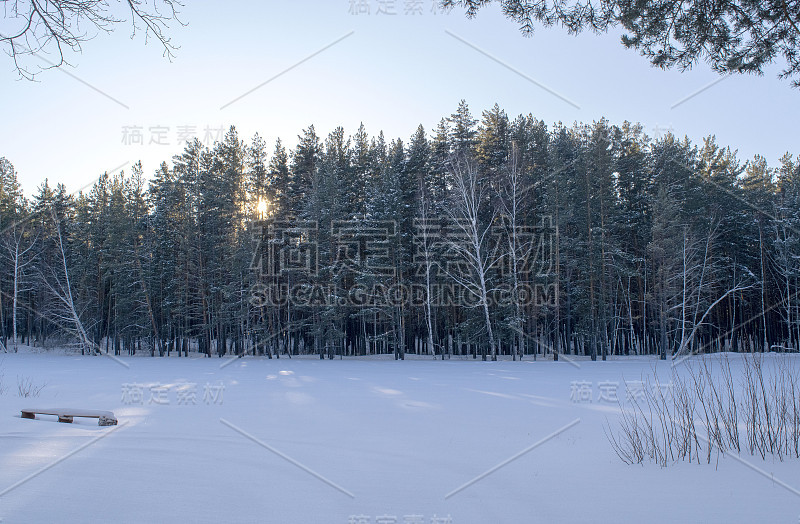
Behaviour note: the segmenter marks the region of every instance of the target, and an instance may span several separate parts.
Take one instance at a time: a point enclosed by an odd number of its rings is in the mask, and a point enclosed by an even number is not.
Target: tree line
[[[147,178],[139,162],[127,172],[102,175],[90,190],[72,196],[62,184],[42,183],[29,199],[22,194],[12,162],[0,158],[0,341],[5,352],[20,345],[72,344],[85,353],[121,353],[290,356],[311,353],[326,357],[375,354],[451,356],[533,358],[581,355],[604,359],[609,355],[656,354],[664,358],[699,352],[730,351],[798,351],[800,336],[800,158],[787,154],[773,167],[761,155],[744,162],[710,136],[698,144],[671,134],[650,138],[639,123],[546,124],[529,114],[510,119],[497,104],[475,119],[465,101],[429,133],[421,125],[407,141],[369,135],[363,125],[349,137],[340,126],[323,138],[309,125],[291,151],[278,140],[271,150],[258,134],[246,143],[232,126],[222,141],[206,147],[197,138]],[[291,266],[297,255],[313,256],[313,266]],[[379,294],[386,291],[408,294],[394,301]],[[307,300],[322,289],[319,301]],[[295,300],[298,289],[307,299]]]

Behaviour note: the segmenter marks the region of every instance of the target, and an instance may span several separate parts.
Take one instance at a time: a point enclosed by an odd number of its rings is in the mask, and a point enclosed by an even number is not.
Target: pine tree
[[[274,200],[273,204],[276,208],[277,216],[284,216],[289,212],[290,200],[289,202],[290,190],[290,174],[288,164],[288,156],[284,147],[280,139],[278,139],[272,156],[269,161],[268,174],[274,194]]]
[[[467,103],[462,98],[456,111],[447,119],[450,126],[450,131],[449,138],[452,144],[453,152],[457,155],[471,157],[475,154],[475,149],[477,133],[475,126],[478,121],[472,117]]]

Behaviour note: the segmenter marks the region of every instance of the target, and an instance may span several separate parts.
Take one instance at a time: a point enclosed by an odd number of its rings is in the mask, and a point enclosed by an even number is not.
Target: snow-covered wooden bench
[[[112,412],[108,411],[94,410],[88,410],[65,408],[54,408],[52,409],[25,409],[21,410],[21,418],[34,419],[36,414],[57,416],[59,422],[72,423],[74,417],[94,418],[98,418],[98,425],[103,426],[117,425],[117,420]]]

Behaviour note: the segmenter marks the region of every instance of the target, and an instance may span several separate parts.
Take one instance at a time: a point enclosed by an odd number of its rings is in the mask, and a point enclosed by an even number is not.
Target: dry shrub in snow
[[[28,377],[21,377],[17,376],[18,392],[18,396],[23,398],[34,397],[38,397],[46,385],[46,384],[37,385]]]
[[[645,377],[641,398],[632,398],[630,407],[621,405],[621,413],[616,430],[609,423],[605,434],[618,457],[627,464],[635,464],[650,460],[664,467],[678,460],[711,462],[712,458],[728,452],[740,453],[743,448],[752,455],[773,456],[781,460],[785,457],[800,457],[800,373],[790,356],[766,360],[761,354],[744,355],[736,378],[728,356],[702,358],[697,365],[687,364],[683,377],[674,367],[672,371],[671,395],[666,393],[654,370],[652,377]]]

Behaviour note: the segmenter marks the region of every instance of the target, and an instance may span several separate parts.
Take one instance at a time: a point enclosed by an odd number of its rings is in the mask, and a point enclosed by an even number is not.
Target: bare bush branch
[[[127,9],[132,29],[131,38],[139,31],[145,31],[145,44],[152,35],[163,48],[163,55],[171,60],[177,48],[167,34],[170,22],[175,21],[184,26],[178,17],[178,9],[183,5],[177,0],[129,0],[113,2],[108,0],[16,0],[12,2],[3,2],[3,30],[0,34],[0,41],[21,77],[31,80],[41,71],[68,64],[65,54],[69,51],[81,53],[83,43],[94,37],[87,28],[96,31],[111,32],[116,25],[126,21],[121,12],[117,14],[122,6]],[[48,66],[31,66],[27,58],[33,56],[45,62]]]

